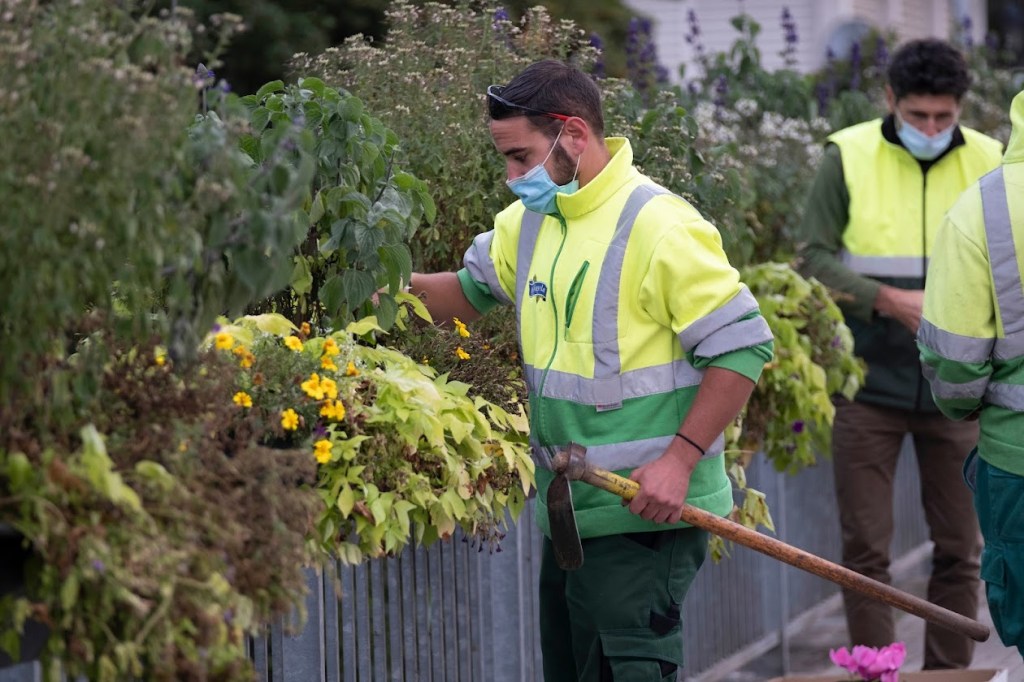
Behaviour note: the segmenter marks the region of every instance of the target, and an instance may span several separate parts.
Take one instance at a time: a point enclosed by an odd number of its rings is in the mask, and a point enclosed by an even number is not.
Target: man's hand
[[[881,285],[875,303],[875,308],[881,316],[893,318],[916,335],[920,324],[923,308],[924,294],[923,290],[906,290],[886,285]]]
[[[675,437],[671,444],[659,458],[635,469],[629,477],[640,484],[640,490],[629,504],[629,510],[645,519],[659,523],[677,523],[680,519],[683,505],[686,499],[691,474],[699,459],[700,455],[694,447]]]

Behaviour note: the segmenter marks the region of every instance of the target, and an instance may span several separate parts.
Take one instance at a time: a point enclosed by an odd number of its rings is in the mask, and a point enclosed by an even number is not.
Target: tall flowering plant
[[[906,654],[905,643],[897,642],[887,646],[879,648],[859,645],[848,651],[845,647],[830,651],[830,658],[836,665],[845,669],[862,680],[870,682],[899,682],[899,669],[904,661]]]

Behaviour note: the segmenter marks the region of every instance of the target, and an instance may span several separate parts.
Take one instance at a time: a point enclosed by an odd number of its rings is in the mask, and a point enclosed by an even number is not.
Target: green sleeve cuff
[[[486,283],[475,281],[466,268],[462,268],[456,273],[463,292],[469,302],[479,313],[483,314],[500,304],[499,301],[493,297]]]
[[[757,345],[723,354],[712,359],[705,361],[707,367],[716,367],[726,369],[742,375],[757,383],[764,367],[773,358],[773,342],[769,341]]]

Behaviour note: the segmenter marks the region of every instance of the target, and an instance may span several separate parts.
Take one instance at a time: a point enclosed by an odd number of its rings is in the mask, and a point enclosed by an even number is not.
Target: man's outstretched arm
[[[481,314],[473,306],[465,294],[457,274],[453,272],[443,272],[439,273],[413,273],[410,279],[409,291],[422,300],[437,324],[448,324],[455,316],[464,322],[470,322],[479,318]]]

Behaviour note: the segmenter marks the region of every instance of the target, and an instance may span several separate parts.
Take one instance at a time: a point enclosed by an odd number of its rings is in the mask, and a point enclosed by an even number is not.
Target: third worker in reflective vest
[[[927,39],[908,42],[895,52],[887,70],[888,116],[849,127],[831,135],[800,226],[800,271],[818,279],[831,289],[855,337],[855,353],[867,363],[866,383],[852,402],[837,397],[832,446],[844,565],[871,578],[890,583],[890,547],[894,532],[893,489],[898,459],[906,434],[912,435],[922,487],[920,496],[934,549],[927,598],[934,603],[972,618],[977,614],[981,537],[960,469],[965,455],[977,441],[977,424],[951,421],[938,412],[922,374],[914,337],[920,321],[928,257],[944,213],[963,190],[999,164],[1001,143],[958,123],[962,99],[971,81],[963,56],[945,41]],[[851,645],[886,646],[896,639],[892,608],[846,589],[843,594]],[[924,669],[961,668],[970,665],[974,644],[966,637],[928,623],[925,635]]]
[[[980,442],[967,460],[964,471],[969,484],[975,489],[975,504],[985,543],[980,565],[993,622],[1004,643],[1024,653],[1024,291],[1021,274],[1024,269],[1024,91],[1015,97],[1011,110],[1013,130],[1002,165],[964,193],[951,209],[937,236],[930,269],[918,342],[936,403],[952,419],[975,420],[980,424]]]

